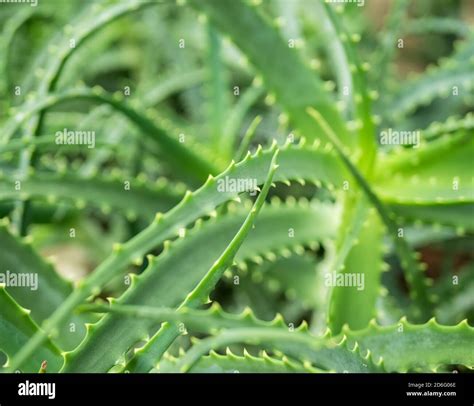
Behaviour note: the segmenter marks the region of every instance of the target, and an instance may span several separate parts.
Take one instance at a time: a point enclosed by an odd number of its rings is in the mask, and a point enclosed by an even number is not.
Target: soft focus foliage
[[[474,366],[474,249],[474,115],[474,38],[469,1],[421,0],[326,2],[315,0],[154,0],[80,1],[38,0],[38,4],[0,4],[0,296],[0,363],[4,371],[38,372],[45,360],[47,372],[383,372],[466,370]]]

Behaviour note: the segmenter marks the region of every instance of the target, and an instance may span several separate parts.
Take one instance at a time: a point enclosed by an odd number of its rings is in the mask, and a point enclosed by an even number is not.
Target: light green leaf
[[[28,340],[32,336],[37,332],[38,327],[30,317],[28,311],[17,304],[11,296],[7,293],[3,284],[0,284],[0,350],[4,352],[9,358],[16,354]],[[62,363],[62,356],[60,350],[48,340],[38,348],[36,352],[26,361],[22,367],[22,371],[27,372],[38,372],[44,360],[48,363],[48,367],[55,371]]]

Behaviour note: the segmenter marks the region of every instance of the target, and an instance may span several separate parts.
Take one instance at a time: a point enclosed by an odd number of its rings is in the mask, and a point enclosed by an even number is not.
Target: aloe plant
[[[2,4],[0,44],[0,216],[0,355],[2,372],[249,372],[282,373],[450,371],[474,368],[473,288],[474,176],[472,161],[474,149],[472,105],[474,84],[474,35],[470,27],[454,16],[420,15],[410,0],[394,2],[383,27],[374,27],[369,19],[371,4],[359,8],[355,2],[334,6],[328,2],[224,0],[152,1],[124,0],[61,4],[45,0],[31,10],[23,4]],[[404,81],[403,62],[411,57],[404,47],[422,42],[425,35],[433,35],[446,46],[417,62],[420,73]],[[26,42],[34,52],[21,52]]]

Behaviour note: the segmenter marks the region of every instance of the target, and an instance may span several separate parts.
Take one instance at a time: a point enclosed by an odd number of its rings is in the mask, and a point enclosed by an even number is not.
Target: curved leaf
[[[210,177],[202,187],[193,193],[187,193],[181,202],[166,214],[157,216],[155,221],[147,228],[123,245],[118,245],[113,253],[84,281],[80,284],[57,311],[48,319],[47,323],[42,325],[42,329],[12,361],[14,368],[18,367],[25,359],[47,336],[55,326],[70,315],[74,308],[94,292],[100,290],[112,277],[124,271],[129,264],[140,259],[148,252],[169,238],[173,238],[184,228],[202,216],[212,214],[215,208],[219,205],[238,196],[242,189],[218,191],[218,184],[226,181],[244,179],[254,179],[257,184],[261,184],[263,180],[276,144],[269,150],[263,151],[260,147],[253,156],[248,154],[246,158],[238,164],[233,163],[230,167],[216,178]],[[279,161],[280,168],[275,177],[274,181],[282,181],[290,179],[307,179],[314,182],[323,182],[330,185],[340,183],[341,166],[330,152],[321,150],[316,143],[313,147],[303,149],[299,146],[287,145],[280,150]]]
[[[225,248],[242,223],[245,212],[238,211],[226,216],[219,216],[213,221],[204,224],[195,230],[191,230],[185,237],[171,244],[168,250],[157,257],[122,298],[120,303],[162,306],[178,306],[202,278],[212,265],[214,260]],[[331,225],[334,220],[319,210],[320,206],[316,205],[305,210],[301,207],[268,206],[260,214],[255,227],[243,244],[236,257],[237,261],[248,260],[264,253],[285,250],[305,242],[313,242],[319,238],[315,232],[320,224],[321,239],[332,229]],[[65,367],[65,371],[107,370],[127,349],[147,335],[148,329],[153,323],[136,320],[124,320],[119,317],[108,317],[92,328],[87,341],[83,343],[79,353],[72,355]],[[103,352],[92,353],[86,350],[104,345],[108,346],[107,357],[103,357]],[[120,336],[116,336],[113,351],[110,347],[110,334],[121,330]],[[295,238],[289,238],[288,230],[291,226],[295,226]],[[262,240],[260,236],[272,234],[274,238]],[[170,335],[172,341],[176,335],[172,329]],[[194,248],[191,254],[190,247]],[[96,359],[99,354],[101,359]]]
[[[104,177],[95,175],[88,177],[79,177],[70,173],[56,174],[36,172],[24,180],[18,180],[10,174],[8,180],[0,179],[0,200],[18,199],[25,200],[40,197],[46,198],[49,202],[59,199],[70,199],[80,206],[87,202],[100,207],[105,211],[109,211],[113,208],[121,209],[131,216],[152,219],[156,212],[168,210],[177,202],[184,193],[185,189],[183,185],[172,186],[164,179],[159,179],[156,183],[146,182],[144,180],[125,177],[121,180],[116,177]],[[20,189],[17,188],[20,181]]]
[[[0,284],[0,350],[10,357],[17,353],[28,340],[32,336],[37,332],[38,327],[30,317],[29,312],[17,304],[11,296],[7,293],[3,284]],[[26,372],[38,372],[43,362],[46,361],[51,369],[56,370],[63,362],[61,353],[57,347],[48,340],[48,341],[38,348],[34,355],[29,358],[23,365],[22,370]],[[8,368],[8,360],[6,365]]]
[[[427,144],[421,144],[419,148],[403,150],[387,155],[386,160],[380,161],[375,172],[377,175],[374,180],[377,193],[384,201],[399,204],[419,204],[428,205],[433,204],[474,203],[474,190],[472,166],[470,160],[474,153],[474,137],[470,134],[459,133],[454,136],[447,135]]]
[[[442,326],[433,319],[424,324],[418,325],[410,324],[404,318],[392,326],[379,326],[373,321],[363,330],[354,331],[345,326],[341,334],[333,335],[329,332],[323,336],[314,336],[307,332],[304,324],[292,331],[286,326],[280,317],[270,322],[264,322],[255,318],[250,310],[235,316],[224,312],[216,305],[205,311],[200,311],[186,308],[179,310],[133,306],[123,306],[112,304],[112,306],[91,306],[98,311],[115,312],[130,316],[154,318],[158,320],[180,320],[189,328],[202,332],[216,334],[216,336],[197,342],[177,364],[181,371],[188,371],[200,357],[213,349],[239,342],[253,343],[259,345],[263,343],[271,343],[287,355],[291,355],[297,360],[305,360],[318,367],[325,369],[332,369],[336,366],[335,371],[401,371],[418,370],[431,371],[442,365],[463,365],[474,369],[474,328],[464,321],[455,326]]]
[[[321,372],[314,368],[308,365],[306,366],[283,357],[282,359],[271,357],[265,353],[259,356],[254,356],[245,351],[242,356],[236,355],[227,348],[225,356],[212,351],[208,356],[202,357],[191,369],[189,372],[194,373],[300,373]],[[176,369],[175,365],[179,360],[170,356],[167,356],[155,372],[167,371]]]
[[[30,276],[36,286],[26,287],[6,286],[6,290],[22,307],[29,309],[31,317],[35,322],[40,323],[49,317],[71,293],[73,289],[72,284],[62,279],[56,272],[51,264],[47,262],[36,253],[27,240],[22,240],[9,232],[7,225],[0,225],[0,245],[2,249],[2,255],[0,259],[0,272],[7,278],[11,275],[15,275],[17,279]],[[85,334],[85,318],[77,315],[71,315],[69,319],[64,321],[61,325],[56,340],[61,347],[68,349],[72,348],[78,344]],[[72,324],[74,328],[70,329]]]
[[[21,124],[30,117],[37,113],[67,101],[76,100],[85,100],[97,103],[104,103],[111,106],[119,112],[123,114],[143,131],[144,135],[156,141],[168,163],[179,173],[183,173],[192,178],[204,180],[209,173],[216,173],[216,169],[208,162],[195,152],[196,146],[185,147],[178,139],[168,134],[167,129],[169,126],[162,122],[158,123],[158,119],[153,114],[146,116],[142,114],[139,110],[124,102],[124,96],[114,97],[108,94],[102,88],[96,88],[92,90],[86,88],[70,90],[56,94],[52,94],[37,102],[30,103],[22,107],[22,111],[18,113],[4,125],[2,135],[4,141],[8,141],[14,134]]]
[[[335,132],[345,144],[350,146],[354,145],[354,137],[350,136],[341,116],[335,107],[332,98],[325,89],[322,82],[301,59],[299,54],[284,41],[280,34],[258,10],[258,6],[252,7],[241,0],[226,2],[218,0],[210,0],[204,1],[192,0],[188,3],[199,11],[204,13],[215,26],[228,34],[245,55],[261,74],[266,87],[275,94],[277,100],[289,115],[290,119],[301,134],[311,140],[324,136],[320,128],[307,114],[305,110],[309,105],[320,111],[332,125]],[[239,24],[234,23],[239,20]]]

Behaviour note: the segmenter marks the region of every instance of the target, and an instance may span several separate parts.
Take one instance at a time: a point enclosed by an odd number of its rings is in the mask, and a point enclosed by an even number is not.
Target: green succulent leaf
[[[0,272],[10,283],[4,288],[20,306],[31,310],[29,314],[36,323],[41,323],[53,313],[71,293],[73,289],[72,284],[62,279],[57,273],[51,264],[45,261],[33,248],[29,240],[20,238],[11,233],[7,225],[0,225],[0,245],[2,249],[2,255],[0,259]],[[87,319],[79,315],[72,315],[60,325],[56,339],[57,343],[63,348],[68,349],[72,348],[78,344],[85,334],[84,324]],[[21,280],[28,280],[32,282],[31,286],[21,286]],[[74,325],[72,331],[70,325]]]
[[[35,114],[49,108],[67,101],[85,100],[97,103],[105,103],[124,115],[142,130],[142,132],[156,142],[161,149],[163,157],[168,157],[168,163],[177,171],[186,174],[192,178],[203,179],[210,173],[215,173],[216,169],[192,149],[184,146],[177,138],[172,136],[167,132],[168,126],[156,117],[150,117],[143,114],[135,108],[124,101],[124,96],[113,97],[100,88],[91,89],[83,88],[69,90],[55,94],[51,94],[37,102],[28,104],[22,108],[22,112],[17,114],[4,125],[2,135],[4,142],[8,141],[14,134],[23,122]],[[172,161],[169,157],[173,157]]]
[[[264,93],[264,87],[252,86],[242,94],[229,113],[226,123],[224,132],[229,135],[230,138],[235,140],[237,138],[238,132],[247,112],[250,108]],[[236,160],[242,159],[245,154],[249,149],[245,142],[245,136],[244,139],[240,145],[236,155],[235,153]]]
[[[101,289],[111,277],[119,274],[132,262],[138,260],[151,250],[168,239],[176,236],[184,228],[202,216],[212,214],[218,205],[238,197],[240,190],[219,192],[217,188],[218,184],[233,179],[255,179],[257,184],[261,184],[275,147],[265,151],[260,148],[253,156],[249,154],[245,159],[238,164],[233,163],[229,168],[216,178],[210,176],[206,183],[194,193],[187,193],[181,202],[165,215],[159,215],[151,225],[125,244],[117,246],[115,251],[85,280],[74,291],[63,304],[51,317],[43,327],[42,332],[33,338],[29,344],[17,356],[20,365],[32,350],[42,342],[51,329],[70,315],[74,308],[93,293]],[[313,148],[303,148],[289,145],[280,150],[279,161],[280,170],[276,173],[274,180],[281,181],[291,179],[307,179],[314,182],[324,182],[329,185],[341,182],[338,178],[341,168],[330,152],[323,151],[316,143]]]
[[[422,35],[433,33],[450,34],[455,34],[462,37],[466,37],[471,34],[472,30],[467,24],[462,23],[458,20],[447,17],[423,17],[409,22],[404,31],[409,34]]]
[[[346,338],[330,340],[310,335],[305,324],[296,328],[287,326],[281,316],[277,315],[274,320],[267,322],[258,320],[252,313],[250,309],[239,315],[226,314],[216,305],[205,311],[194,310],[186,307],[178,310],[142,307],[138,306],[125,306],[113,305],[109,307],[91,307],[92,310],[117,312],[138,317],[145,317],[160,320],[182,321],[186,327],[195,329],[200,332],[215,332],[215,336],[197,342],[176,365],[174,371],[188,372],[200,358],[211,350],[237,343],[247,343],[260,346],[268,344],[280,352],[308,366],[315,365],[319,368],[332,371],[371,372],[377,371],[381,368],[374,364],[369,357],[363,356],[356,348],[349,348]]]
[[[225,123],[229,110],[230,104],[226,71],[222,58],[222,47],[221,38],[218,32],[212,26],[208,26],[209,56],[209,68],[208,83],[209,103],[208,112],[212,142],[215,149],[225,156],[230,157],[231,153],[231,149],[234,143],[233,139],[228,136],[225,132]]]
[[[344,148],[333,134],[330,128],[318,112],[310,109],[309,113],[324,127],[328,137],[332,140],[334,146],[342,160],[353,177],[364,192],[366,197],[377,210],[386,227],[394,243],[395,248],[401,262],[407,281],[410,286],[413,300],[417,302],[417,307],[415,310],[415,317],[418,319],[426,319],[430,306],[430,301],[427,292],[427,287],[428,283],[417,260],[411,251],[398,226],[392,219],[391,215],[384,203],[380,201],[378,197],[371,188],[367,181],[347,155]]]
[[[385,370],[390,371],[399,371],[403,372],[420,368],[425,371],[435,370],[442,365],[463,365],[470,368],[474,368],[474,328],[464,321],[455,326],[442,326],[433,319],[422,325],[413,325],[402,319],[397,325],[382,327],[372,323],[364,330],[346,333],[350,343],[357,343],[362,351],[370,351],[374,360],[382,359]]]
[[[436,226],[447,226],[454,227],[461,235],[467,232],[471,233],[474,232],[474,203],[455,203],[453,204],[390,204],[389,206],[400,224],[426,224]]]
[[[4,352],[8,357],[12,357],[19,350],[38,329],[37,324],[29,317],[29,311],[18,305],[12,297],[6,292],[4,284],[0,284],[0,306],[1,310],[0,317],[0,350]],[[22,367],[22,371],[27,372],[38,372],[43,362],[46,361],[49,367],[56,371],[63,361],[60,350],[49,340],[38,348],[34,355],[27,360]]]
[[[228,216],[219,216],[213,221],[204,224],[198,229],[189,231],[185,238],[170,245],[169,250],[159,256],[149,265],[149,269],[139,277],[122,299],[120,303],[178,306],[186,297],[212,265],[212,259],[220,254],[245,218],[245,212],[237,211]],[[301,244],[317,241],[318,237],[314,233],[319,227],[322,239],[335,230],[326,221],[333,221],[330,216],[325,215],[318,210],[319,204],[313,207],[309,206],[303,215],[300,207],[269,206],[264,209],[259,216],[254,230],[252,230],[236,256],[235,261],[252,260],[263,253],[285,251]],[[121,330],[120,341],[116,340],[116,354],[108,350],[110,360],[108,365],[104,365],[101,370],[105,370],[134,343],[145,337],[148,330],[142,326],[151,325],[137,320],[125,321],[119,317],[111,317],[100,322],[96,331],[92,331],[86,344],[82,343],[85,348],[92,348],[99,343],[105,344],[111,340],[108,336],[112,330],[117,331],[119,325]],[[72,356],[70,365],[65,364],[68,371],[87,369],[87,365],[95,356],[84,349],[81,354]],[[202,246],[202,255],[199,259],[186,254],[191,246]],[[295,238],[288,238],[288,229],[292,224],[295,228]],[[273,233],[275,240],[262,240],[261,236]],[[186,277],[175,279],[178,273]],[[156,292],[153,296],[147,295],[148,291]],[[134,328],[130,327],[130,322],[136,322]],[[219,240],[213,239],[214,235],[219,235]],[[319,213],[314,219],[311,214]],[[109,330],[110,325],[116,326]],[[102,364],[108,360],[102,359]]]
[[[242,357],[235,354],[227,347],[225,355],[220,354],[212,350],[208,356],[204,356],[191,368],[190,373],[316,373],[321,371],[308,365],[304,365],[300,363],[290,360],[286,357],[278,358],[270,356],[264,352],[261,355],[255,356],[244,350]],[[162,372],[175,370],[178,359],[167,355],[165,361],[162,361],[158,369],[151,372]]]
[[[257,373],[459,372],[474,368],[474,281],[472,247],[474,231],[474,114],[474,31],[466,25],[464,4],[401,0],[386,4],[331,4],[323,0],[152,0],[98,0],[94,2],[61,2],[44,0],[40,7],[3,6],[0,23],[0,372],[42,373]]]
[[[381,287],[381,273],[384,269],[383,256],[383,227],[376,211],[372,208],[363,225],[355,245],[351,249],[346,258],[343,270],[338,273],[328,272],[325,276],[325,282],[333,286],[331,293],[329,315],[329,328],[334,332],[339,332],[345,323],[353,330],[364,328],[375,315],[376,303]]]
[[[21,189],[17,190],[14,176],[7,180],[0,180],[0,200],[44,198],[51,202],[60,199],[66,199],[71,200],[81,207],[87,202],[91,204],[96,205],[109,212],[113,208],[120,209],[132,216],[137,217],[141,216],[149,220],[159,211],[166,211],[175,205],[184,193],[185,189],[184,185],[170,185],[165,179],[161,179],[154,183],[147,182],[142,179],[130,178],[123,174],[122,179],[118,177],[105,176],[81,177],[68,173],[58,174],[37,172],[21,181]]]
[[[348,65],[346,69],[351,73],[351,84],[342,84],[343,87],[346,86],[351,90],[350,96],[354,110],[354,114],[359,133],[359,139],[358,146],[364,150],[364,160],[358,163],[364,172],[371,169],[375,158],[376,146],[374,134],[375,128],[372,113],[372,102],[369,93],[365,72],[369,68],[361,63],[352,43],[357,43],[360,39],[358,34],[350,36],[331,6],[325,2],[325,9],[337,36],[340,40],[346,56]]]
[[[5,80],[0,81],[0,94],[2,97],[7,97],[7,91],[11,85],[10,70],[9,64],[10,60],[10,52],[15,35],[22,25],[31,18],[35,11],[31,8],[26,8],[9,19],[3,28],[0,40],[0,72]]]
[[[403,27],[405,18],[410,2],[409,0],[402,0],[392,3],[390,12],[385,26],[380,35],[380,47],[374,55],[374,66],[377,66],[374,82],[378,84],[378,90],[382,93],[385,88],[387,75],[389,72],[389,67],[394,57],[396,50],[396,42],[399,37],[401,27]]]
[[[463,365],[473,369],[474,363],[474,328],[464,321],[455,326],[442,326],[433,319],[422,325],[409,324],[404,318],[392,326],[381,326],[372,321],[365,329],[353,331],[346,326],[341,334],[335,335],[328,333],[321,337],[314,336],[307,332],[305,324],[291,331],[279,317],[270,322],[259,321],[249,310],[237,316],[225,313],[216,304],[206,311],[184,308],[180,310],[134,306],[121,306],[113,303],[111,306],[91,306],[90,310],[120,313],[129,317],[144,317],[159,320],[181,321],[189,328],[201,332],[211,333],[215,336],[197,342],[177,364],[182,370],[189,370],[200,357],[211,350],[239,342],[245,342],[259,345],[263,342],[270,342],[286,355],[290,355],[297,360],[309,356],[308,363],[331,371],[335,365],[339,368],[348,367],[360,372],[365,370],[406,371],[420,369],[430,371],[444,365]],[[357,357],[366,362],[361,364],[357,362]],[[335,369],[340,372],[346,369]],[[307,352],[307,347],[313,350]]]
[[[324,137],[320,128],[307,114],[305,110],[308,106],[312,106],[323,114],[332,125],[334,130],[346,145],[354,145],[354,139],[349,133],[339,113],[335,108],[332,98],[324,88],[323,83],[302,60],[299,54],[286,43],[277,30],[271,23],[256,7],[252,7],[242,0],[227,2],[217,0],[201,1],[193,0],[188,3],[200,12],[203,12],[216,27],[226,33],[245,54],[250,61],[261,74],[266,87],[275,94],[277,100],[288,114],[295,127],[306,137],[311,141],[319,137]],[[258,32],[258,36],[250,35]],[[234,23],[239,20],[239,24]],[[278,69],[273,68],[278,65]]]
[[[421,144],[419,148],[415,149],[402,150],[388,155],[386,160],[380,162],[376,170],[375,189],[384,201],[401,204],[420,204],[424,205],[435,204],[470,203],[474,202],[474,188],[472,176],[472,170],[469,159],[474,153],[474,139],[471,134],[460,133],[453,136],[445,136],[427,144]]]
[[[209,270],[193,289],[180,304],[178,308],[187,307],[195,308],[205,303],[221,278],[226,270],[232,265],[236,255],[251,229],[255,227],[255,220],[263,206],[271,186],[274,175],[278,167],[276,163],[277,157],[279,150],[276,150],[272,158],[265,182],[261,191],[247,216],[235,235],[222,253],[212,265]],[[158,332],[148,341],[146,345],[136,351],[134,357],[127,366],[126,368],[131,368],[137,371],[149,371],[162,356],[167,345],[171,345],[172,341],[171,336],[179,337],[180,332],[178,327],[172,324],[164,324]]]
[[[460,95],[469,93],[474,85],[473,63],[474,48],[473,37],[471,36],[451,57],[446,60],[437,68],[433,68],[419,78],[413,80],[403,86],[396,94],[392,96],[392,102],[387,105],[385,111],[388,116],[398,120],[406,115],[415,111],[417,107],[431,103],[436,98],[441,97],[448,100],[455,99]]]

